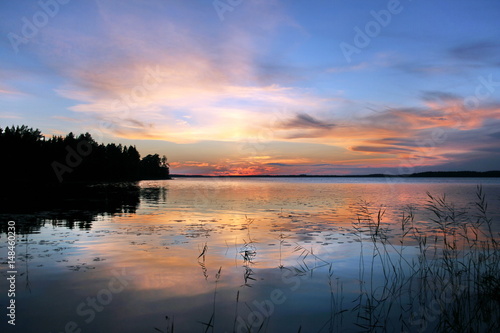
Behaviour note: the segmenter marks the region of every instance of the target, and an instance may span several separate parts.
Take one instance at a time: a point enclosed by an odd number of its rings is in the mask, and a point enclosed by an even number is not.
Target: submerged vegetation
[[[169,167],[165,156],[161,157],[157,154],[147,155],[141,159],[140,155],[135,146],[124,146],[112,143],[106,144],[96,142],[89,133],[77,135],[70,133],[65,136],[56,136],[46,139],[38,129],[34,129],[23,126],[0,128],[0,151],[4,157],[2,165],[4,181],[13,182],[21,182],[26,184],[37,183],[85,182],[92,181],[124,181],[144,179],[164,179],[169,178]]]

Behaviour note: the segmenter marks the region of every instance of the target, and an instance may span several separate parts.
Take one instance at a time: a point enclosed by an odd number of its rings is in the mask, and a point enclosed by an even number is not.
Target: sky
[[[281,174],[359,174],[376,173],[403,174],[422,171],[467,170],[500,170],[500,2],[496,0],[390,0],[386,1],[342,0],[87,0],[20,0],[0,2],[0,127],[24,124],[41,130],[45,136],[90,132],[98,142],[135,145],[142,156],[153,153],[167,156],[173,174],[236,175]]]

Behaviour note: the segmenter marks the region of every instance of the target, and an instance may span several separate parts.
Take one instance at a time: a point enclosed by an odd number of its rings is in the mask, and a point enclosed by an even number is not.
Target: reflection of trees
[[[90,229],[97,216],[111,216],[117,214],[131,214],[135,213],[139,204],[139,187],[134,183],[113,183],[111,184],[79,185],[54,186],[54,187],[47,186],[27,191],[21,188],[15,188],[9,193],[0,194],[0,199],[3,203],[0,209],[0,215],[3,221],[15,220],[18,234],[34,233],[47,223],[70,228]],[[0,226],[0,232],[6,232],[8,226],[2,222]]]
[[[147,188],[141,188],[140,191],[140,195],[141,199],[149,203],[153,203],[156,204],[162,202],[166,202],[167,196],[167,191],[165,187],[149,187]]]

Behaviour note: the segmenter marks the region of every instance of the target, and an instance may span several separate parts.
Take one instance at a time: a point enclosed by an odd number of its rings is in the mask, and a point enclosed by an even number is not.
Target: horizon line
[[[228,175],[215,175],[193,174],[170,174],[170,177],[204,177],[208,178],[227,177],[239,178],[250,177],[254,178],[259,177],[276,178],[283,177],[281,178],[292,177],[341,177],[345,178],[362,177],[372,177],[376,178],[387,177],[404,177],[427,176],[432,175],[435,177],[472,177],[476,176],[489,177],[500,177],[500,170],[492,170],[488,171],[427,171],[414,173],[404,174],[377,173],[369,174],[343,175],[327,174],[328,175],[306,174],[298,174],[276,175],[277,174],[239,175],[232,174]]]

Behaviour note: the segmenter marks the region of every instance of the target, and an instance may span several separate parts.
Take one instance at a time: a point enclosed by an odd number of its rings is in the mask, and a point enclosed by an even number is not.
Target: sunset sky
[[[47,136],[89,131],[97,141],[135,145],[143,156],[149,153],[166,154],[174,174],[358,174],[388,172],[395,174],[433,170],[500,170],[500,0],[403,0],[399,1],[325,0],[300,1],[296,0],[21,0],[0,2],[0,127],[25,124],[39,129]]]

